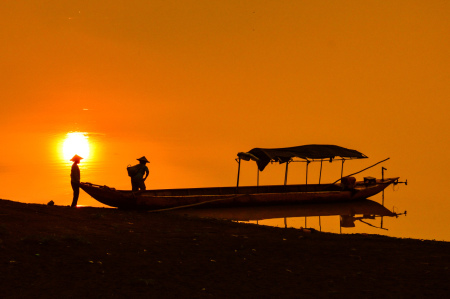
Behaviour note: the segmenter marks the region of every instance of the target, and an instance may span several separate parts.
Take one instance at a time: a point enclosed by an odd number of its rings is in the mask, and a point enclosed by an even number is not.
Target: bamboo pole
[[[377,165],[390,159],[391,158],[387,158],[374,164],[359,171],[346,176],[346,177],[354,175],[362,172]],[[332,183],[332,184],[336,183],[342,179],[342,176],[341,178]]]

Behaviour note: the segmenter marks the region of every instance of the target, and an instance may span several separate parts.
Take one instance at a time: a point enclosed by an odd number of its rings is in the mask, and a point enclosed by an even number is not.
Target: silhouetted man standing
[[[71,183],[73,191],[73,200],[71,206],[72,207],[76,207],[79,195],[80,183],[80,171],[78,165],[83,158],[77,155],[75,155],[70,161],[74,162],[71,169]]]
[[[145,156],[144,156],[136,160],[140,161],[140,164],[137,165],[132,168],[136,167],[136,172],[137,173],[132,176],[131,177],[132,191],[145,190],[146,190],[145,181],[149,174],[149,170],[147,166],[146,167],[146,163],[150,163],[146,158]]]

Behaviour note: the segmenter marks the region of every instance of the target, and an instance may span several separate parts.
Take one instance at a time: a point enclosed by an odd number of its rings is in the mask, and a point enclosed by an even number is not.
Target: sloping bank
[[[305,233],[295,229],[284,229],[174,215],[98,208],[86,208],[72,209],[68,207],[25,204],[0,199],[0,292],[3,298],[65,297],[108,298],[191,297],[305,297],[330,296],[352,298],[361,297],[420,297],[424,296],[443,297],[449,294],[450,243],[385,237],[374,235],[339,235],[315,232]]]

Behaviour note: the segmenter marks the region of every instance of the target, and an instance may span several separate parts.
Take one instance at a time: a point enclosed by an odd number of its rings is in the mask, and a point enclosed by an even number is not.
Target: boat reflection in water
[[[355,227],[355,222],[359,221],[370,226],[383,229],[383,217],[396,217],[407,213],[396,213],[376,202],[368,199],[351,202],[330,203],[314,204],[288,205],[245,207],[233,208],[203,208],[179,210],[171,211],[170,213],[182,214],[195,217],[221,219],[243,222],[255,221],[259,225],[259,221],[273,219],[284,219],[285,228],[287,228],[287,218],[292,218],[305,217],[305,229],[307,226],[306,219],[309,217],[319,217],[319,226],[321,231],[320,217],[325,216],[340,216],[340,228],[350,228]],[[380,217],[380,225],[376,226],[365,221],[367,219],[375,219]]]

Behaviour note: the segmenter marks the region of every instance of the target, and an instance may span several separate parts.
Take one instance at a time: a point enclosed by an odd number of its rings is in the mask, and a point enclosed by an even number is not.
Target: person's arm
[[[149,171],[147,166],[145,169],[145,176],[143,180],[145,181],[149,174]]]

